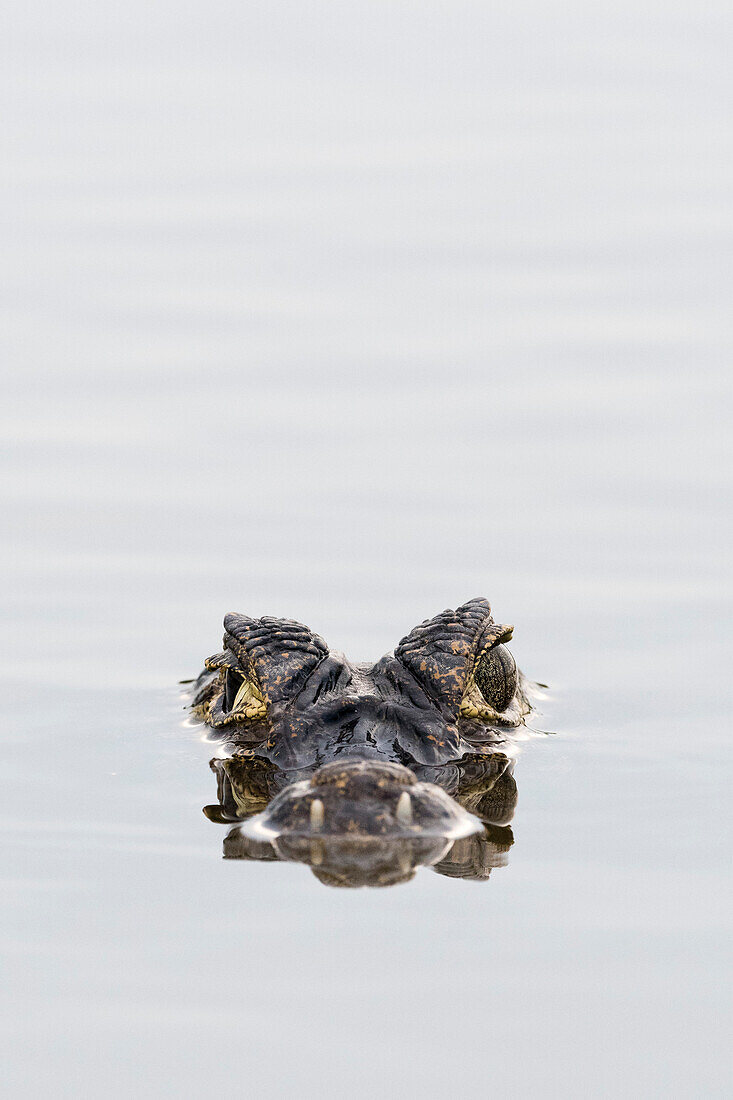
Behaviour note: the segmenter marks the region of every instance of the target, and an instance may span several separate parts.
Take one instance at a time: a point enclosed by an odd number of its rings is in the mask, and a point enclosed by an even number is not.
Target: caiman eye
[[[224,711],[227,713],[233,709],[237,696],[244,682],[244,676],[239,672],[233,669],[227,668],[225,676]]]
[[[517,690],[517,671],[515,661],[509,650],[500,644],[488,650],[480,659],[475,669],[474,680],[482,696],[492,709],[501,713],[509,706]]]

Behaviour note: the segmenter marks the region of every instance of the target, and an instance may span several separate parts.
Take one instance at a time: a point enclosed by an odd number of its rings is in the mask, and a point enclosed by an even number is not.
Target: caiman
[[[192,712],[213,729],[225,752],[210,763],[218,778],[218,805],[204,808],[207,817],[235,825],[224,842],[224,857],[292,860],[308,863],[320,880],[332,885],[387,885],[409,879],[421,863],[452,877],[486,879],[492,866],[501,865],[513,840],[509,823],[518,797],[513,776],[512,739],[530,711],[530,686],[507,647],[514,628],[494,622],[488,601],[480,597],[424,621],[403,638],[394,650],[373,664],[351,663],[303,624],[287,619],[226,614],[222,651],[209,658],[193,689]]]

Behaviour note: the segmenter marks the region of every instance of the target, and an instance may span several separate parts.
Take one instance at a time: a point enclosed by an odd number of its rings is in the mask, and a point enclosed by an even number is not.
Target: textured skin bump
[[[230,650],[228,650],[215,654],[205,659],[205,668],[212,671],[231,668],[236,670],[239,666],[236,656]]]
[[[414,628],[399,644],[395,650],[395,655],[409,670],[437,702],[444,704],[454,716],[458,714],[469,674],[474,653],[484,643],[487,635],[493,636],[493,622],[489,602],[482,598],[475,598],[454,610],[446,610]]]
[[[329,653],[324,640],[297,621],[268,617],[255,619],[236,613],[228,613],[224,619],[224,647],[235,655],[241,668],[254,676],[268,704],[275,704],[297,692],[303,685],[310,674]]]

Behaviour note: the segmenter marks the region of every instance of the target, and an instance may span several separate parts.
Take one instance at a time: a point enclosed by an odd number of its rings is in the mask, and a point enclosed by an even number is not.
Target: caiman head
[[[346,849],[357,860],[356,879],[370,882],[366,852],[378,853],[383,863],[388,848],[398,852],[391,871],[379,872],[380,884],[401,879],[418,863],[437,863],[456,840],[483,832],[487,823],[502,826],[507,810],[487,816],[480,810],[501,777],[511,789],[511,761],[499,750],[530,709],[525,682],[507,646],[514,628],[494,622],[487,600],[475,598],[454,611],[447,610],[413,629],[392,652],[373,664],[352,664],[306,627],[292,620],[226,615],[223,651],[206,660],[206,669],[195,685],[194,712],[216,730],[232,755],[211,762],[220,782],[221,820],[246,820],[241,832],[254,843],[273,843],[279,858],[300,859],[319,867],[324,881],[342,874]],[[336,871],[326,869],[336,852]]]

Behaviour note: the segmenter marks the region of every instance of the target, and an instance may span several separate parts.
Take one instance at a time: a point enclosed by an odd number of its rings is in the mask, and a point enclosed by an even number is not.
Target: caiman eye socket
[[[224,711],[228,713],[232,710],[238,693],[244,682],[244,676],[239,672],[233,669],[227,668],[225,676],[224,707]]]
[[[475,682],[482,696],[492,709],[498,712],[504,711],[510,704],[517,690],[517,672],[514,658],[505,646],[497,645],[490,649],[479,660],[474,675]]]
[[[227,667],[224,673],[223,692],[220,698],[221,711],[223,719],[227,722],[243,722],[247,720],[260,720],[265,718],[267,712],[264,698],[257,684],[244,672],[234,668]]]

